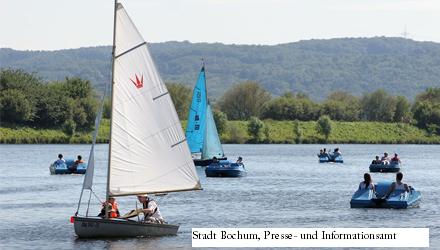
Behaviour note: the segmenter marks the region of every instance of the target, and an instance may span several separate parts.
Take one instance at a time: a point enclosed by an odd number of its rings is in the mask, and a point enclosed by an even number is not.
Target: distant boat
[[[214,162],[207,166],[205,170],[205,173],[207,177],[242,177],[246,175],[246,170],[243,163],[232,163],[229,161],[225,161],[221,160],[223,161]]]
[[[108,166],[107,171],[106,202],[111,197],[128,196],[186,191],[201,189],[197,173],[178,117],[167,89],[156,68],[146,43],[121,4],[115,1],[114,18],[114,33],[112,61],[112,82],[111,119]],[[77,211],[71,218],[77,236],[81,238],[102,237],[127,237],[172,235],[177,233],[179,226],[170,224],[160,224],[128,219],[108,218],[108,212],[105,218],[88,216],[88,206],[85,215],[78,215],[84,190],[90,190],[89,202],[92,194],[96,195],[92,190],[94,166],[94,148],[102,110],[102,104],[95,123],[95,130],[87,171],[85,176]]]
[[[51,174],[85,174],[86,172],[87,167],[87,163],[84,162],[77,165],[76,170],[72,171],[71,168],[75,162],[75,160],[73,159],[65,159],[65,163],[59,164],[58,164],[55,162],[51,164],[49,168]]]
[[[188,119],[186,133],[187,141],[193,157],[194,163],[197,166],[206,166],[213,162],[213,157],[215,157],[219,160],[226,160],[224,153],[218,134],[210,104],[208,103],[206,87],[206,83],[205,66],[203,65],[194,89]]]
[[[354,193],[350,202],[351,208],[393,208],[402,209],[417,206],[421,200],[421,193],[410,186],[410,193],[401,190],[397,190],[390,194],[390,196],[386,199],[379,198],[385,196],[391,186],[391,182],[380,182],[375,185],[377,195],[374,194],[373,190],[368,189],[358,190]]]
[[[401,166],[400,168],[400,163],[396,161],[393,161],[388,164],[370,164],[369,168],[370,172],[400,172]]]

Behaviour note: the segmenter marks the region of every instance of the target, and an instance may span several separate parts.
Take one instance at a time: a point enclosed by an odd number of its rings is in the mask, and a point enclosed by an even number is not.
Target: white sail
[[[83,189],[87,189],[92,190],[94,171],[94,147],[96,143],[97,136],[99,132],[99,128],[102,116],[104,105],[104,101],[107,91],[107,86],[101,99],[100,104],[99,110],[95,119],[95,127],[93,135],[92,144],[91,150],[89,155],[87,168],[83,183]]]
[[[109,195],[114,196],[181,191],[200,189],[200,184],[182,128],[168,91],[161,79],[144,40],[121,5],[119,3],[116,14],[116,28],[114,68],[113,102],[109,173]]]

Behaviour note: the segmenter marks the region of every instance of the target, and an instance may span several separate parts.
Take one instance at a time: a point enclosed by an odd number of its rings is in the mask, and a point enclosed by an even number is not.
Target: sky
[[[313,39],[325,39],[347,37],[372,37],[377,36],[404,37],[403,32],[408,31],[406,37],[415,40],[440,42],[440,0],[120,0],[143,36],[149,42],[181,41],[235,44],[252,44],[271,45]],[[112,44],[113,16],[113,0],[0,0],[0,49],[5,47],[22,50],[55,50]]]

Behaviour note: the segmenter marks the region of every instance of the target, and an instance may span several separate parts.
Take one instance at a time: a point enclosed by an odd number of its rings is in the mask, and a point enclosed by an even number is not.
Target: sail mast
[[[203,57],[202,59],[202,68],[204,72],[205,78],[204,76],[205,94],[206,100],[206,104],[209,104],[208,94],[207,93],[206,75],[205,62]]]
[[[114,108],[113,110],[114,94],[114,77],[115,71],[114,73],[115,65],[115,51],[116,29],[116,14],[118,6],[118,4],[117,0],[115,0],[114,3],[114,15],[113,36],[112,57],[112,66],[111,87],[111,100],[110,105],[111,109],[110,126],[110,135],[109,142],[108,161],[107,177],[106,190],[106,200],[108,203],[109,199],[109,194],[110,174],[111,152],[111,143],[112,127],[112,123]],[[106,218],[108,218],[108,206],[105,206],[106,213],[105,214]]]

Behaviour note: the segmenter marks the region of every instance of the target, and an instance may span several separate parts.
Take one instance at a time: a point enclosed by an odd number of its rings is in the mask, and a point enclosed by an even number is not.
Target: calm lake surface
[[[157,198],[163,215],[167,221],[181,224],[178,236],[109,240],[80,240],[75,237],[73,228],[68,219],[75,213],[83,179],[83,175],[50,175],[48,167],[60,152],[68,159],[80,154],[88,158],[90,145],[0,145],[0,249],[83,249],[98,248],[121,249],[185,249],[191,247],[191,227],[430,227],[430,247],[440,247],[440,145],[339,145],[344,156],[345,164],[319,164],[316,154],[320,147],[334,148],[334,145],[224,145],[225,153],[233,160],[242,155],[249,174],[243,178],[206,178],[203,169],[197,168],[204,190],[171,194]],[[423,193],[421,207],[404,210],[384,209],[350,209],[349,201],[374,156],[386,152],[399,152],[403,163],[404,181]],[[94,186],[96,194],[104,199],[108,145],[97,145]],[[118,198],[122,215],[135,207],[135,197]],[[395,174],[372,173],[373,181],[393,180]],[[97,215],[100,209],[99,202],[93,197],[89,214]],[[85,214],[86,202],[80,210]]]

